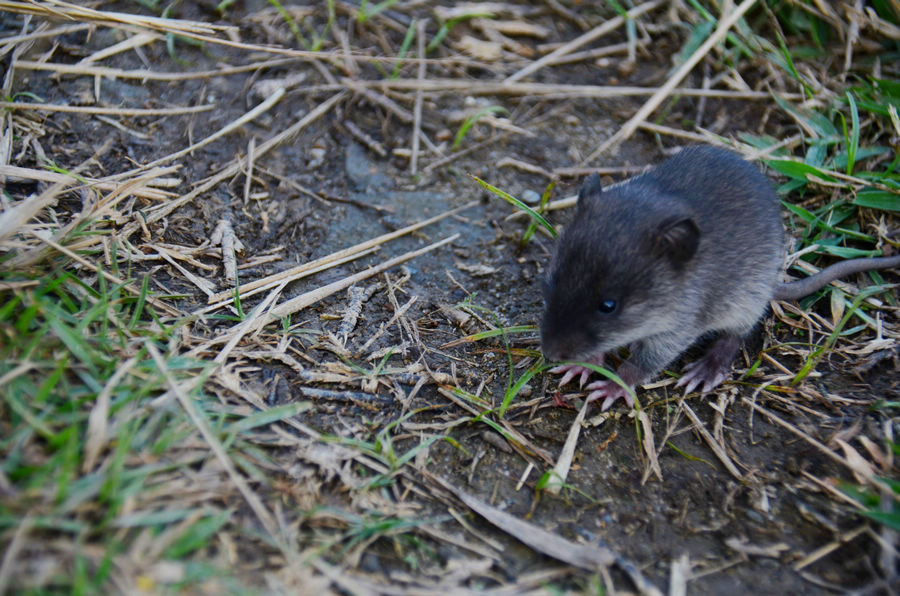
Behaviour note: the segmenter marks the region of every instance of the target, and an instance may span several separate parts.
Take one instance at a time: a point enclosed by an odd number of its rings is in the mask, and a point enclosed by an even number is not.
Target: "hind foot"
[[[706,352],[700,359],[685,366],[685,372],[675,386],[685,388],[685,393],[690,393],[700,386],[703,393],[711,391],[723,382],[727,376],[732,362],[741,344],[741,337],[733,334],[727,334],[719,337],[710,345]]]

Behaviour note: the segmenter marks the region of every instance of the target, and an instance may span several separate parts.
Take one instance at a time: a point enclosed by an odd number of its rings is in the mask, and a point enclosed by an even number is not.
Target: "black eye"
[[[609,314],[615,311],[617,307],[617,302],[614,300],[606,300],[600,303],[598,310],[604,314]]]

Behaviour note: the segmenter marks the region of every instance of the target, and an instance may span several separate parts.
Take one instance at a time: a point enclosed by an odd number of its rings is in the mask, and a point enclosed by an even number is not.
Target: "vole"
[[[836,278],[867,270],[900,266],[900,256],[843,261],[803,280],[787,284],[778,283],[782,267],[784,237],[778,199],[768,180],[758,169],[734,153],[709,146],[689,147],[647,172],[603,190],[598,175],[589,176],[579,192],[575,218],[560,234],[544,283],[545,304],[540,329],[542,349],[548,361],[585,361],[602,364],[606,353],[627,345],[631,355],[617,369],[618,376],[632,388],[649,380],[704,335],[716,334],[702,358],[688,365],[678,384],[689,392],[700,386],[705,393],[721,384],[743,340],[763,314],[770,299],[796,299],[814,292]],[[634,402],[620,385],[603,379],[587,385],[589,402],[603,397],[602,411],[607,409],[621,396],[632,407]],[[591,369],[564,365],[553,372],[565,372],[561,385],[580,374],[582,386]]]

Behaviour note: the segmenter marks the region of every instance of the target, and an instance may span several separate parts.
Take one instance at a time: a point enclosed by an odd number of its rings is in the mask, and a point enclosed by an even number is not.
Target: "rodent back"
[[[676,196],[694,212],[701,234],[701,241],[696,258],[690,267],[691,284],[698,289],[698,324],[706,329],[735,327],[747,329],[761,315],[772,295],[781,269],[784,240],[778,200],[769,181],[757,168],[732,152],[706,146],[687,148],[646,175],[667,195]]]

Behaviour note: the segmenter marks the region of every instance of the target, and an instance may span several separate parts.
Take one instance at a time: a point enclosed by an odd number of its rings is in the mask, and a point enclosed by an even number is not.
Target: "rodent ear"
[[[584,207],[588,201],[602,193],[601,177],[598,174],[594,173],[588,176],[579,191],[577,203],[578,207]]]
[[[672,218],[662,223],[658,230],[658,234],[655,240],[656,249],[664,256],[668,258],[676,265],[682,265],[694,256],[700,241],[700,230],[694,221],[688,217]]]

